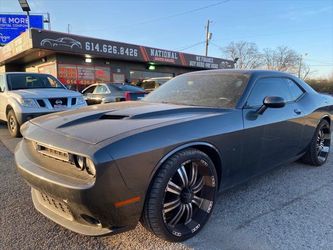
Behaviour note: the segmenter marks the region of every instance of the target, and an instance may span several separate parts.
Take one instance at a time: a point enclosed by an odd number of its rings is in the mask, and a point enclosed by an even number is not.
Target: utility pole
[[[211,22],[210,20],[207,21],[206,30],[206,35],[205,50],[205,56],[208,56],[208,51],[209,41],[210,41],[212,37],[212,33],[210,32],[209,31],[209,26]]]
[[[51,30],[51,24],[50,15],[48,11],[47,14],[48,26],[48,30]]]
[[[70,33],[70,24],[67,25],[67,31],[69,35]]]

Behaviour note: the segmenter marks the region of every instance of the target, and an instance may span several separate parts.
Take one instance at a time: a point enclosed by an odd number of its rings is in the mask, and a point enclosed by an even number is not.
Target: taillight
[[[131,100],[131,97],[130,92],[125,92],[125,100],[127,101]]]

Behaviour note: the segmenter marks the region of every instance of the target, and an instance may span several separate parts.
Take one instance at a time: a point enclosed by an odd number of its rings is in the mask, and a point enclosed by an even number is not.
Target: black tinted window
[[[249,76],[245,74],[235,73],[217,73],[186,74],[173,78],[152,92],[146,97],[145,96],[144,101],[160,103],[168,103],[185,105],[215,107],[228,108],[235,108],[235,107],[247,84]]]
[[[141,88],[136,86],[134,86],[127,84],[108,84],[109,87],[114,88],[119,91],[124,91],[139,92],[143,92],[145,91]]]
[[[303,91],[293,80],[289,79],[285,78],[287,79],[285,79],[289,88],[290,92],[292,96],[292,100],[296,100],[304,93]]]
[[[255,107],[256,106],[261,106],[263,103],[264,98],[268,96],[275,96],[282,97],[287,102],[292,100],[288,86],[287,82],[282,78],[262,78],[264,79],[259,79],[255,84],[252,90],[247,102],[247,106]]]
[[[86,94],[91,93],[93,93],[96,87],[97,86],[90,86],[92,87],[88,87],[86,90],[85,89],[82,93],[86,95]]]

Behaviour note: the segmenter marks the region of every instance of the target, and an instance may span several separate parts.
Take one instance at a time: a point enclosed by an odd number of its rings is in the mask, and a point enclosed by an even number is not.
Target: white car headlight
[[[20,104],[24,107],[32,108],[36,108],[37,106],[37,105],[34,99],[20,98],[18,100]]]
[[[80,96],[76,98],[78,99],[77,100],[76,105],[81,105],[86,104],[86,103],[85,99],[81,96]]]

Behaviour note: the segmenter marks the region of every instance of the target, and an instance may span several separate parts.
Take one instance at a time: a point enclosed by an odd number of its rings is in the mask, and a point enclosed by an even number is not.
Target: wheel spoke
[[[329,151],[329,146],[319,146],[318,150],[317,155],[320,156],[324,154],[324,155],[328,153]]]
[[[180,202],[180,198],[178,198],[175,200],[164,204],[164,208],[163,212],[166,213],[171,211],[178,207],[181,203]]]
[[[183,189],[176,184],[170,180],[168,183],[166,190],[168,192],[175,193],[173,194],[179,195],[180,195],[180,194],[182,190]]]
[[[331,137],[330,133],[324,133],[322,137],[322,139],[326,140],[330,140],[331,138]]]
[[[182,181],[183,185],[183,187],[187,187],[188,185],[188,177],[184,166],[181,166],[177,171]]]
[[[192,200],[192,203],[196,204],[199,208],[200,207],[203,201],[203,199],[195,195],[194,196]]]
[[[196,184],[192,189],[193,193],[198,193],[203,188],[204,184],[204,178],[203,176],[197,184],[196,182]]]
[[[185,206],[182,204],[180,207],[180,208],[177,213],[169,223],[169,225],[174,226],[177,224],[182,217],[185,211]]]
[[[184,225],[185,223],[185,225],[189,223],[192,219],[193,209],[191,202],[190,204],[186,204],[185,206],[186,212],[186,217]]]
[[[192,161],[191,174],[191,180],[189,184],[189,187],[192,187],[196,182],[198,174],[198,166],[193,162]]]

